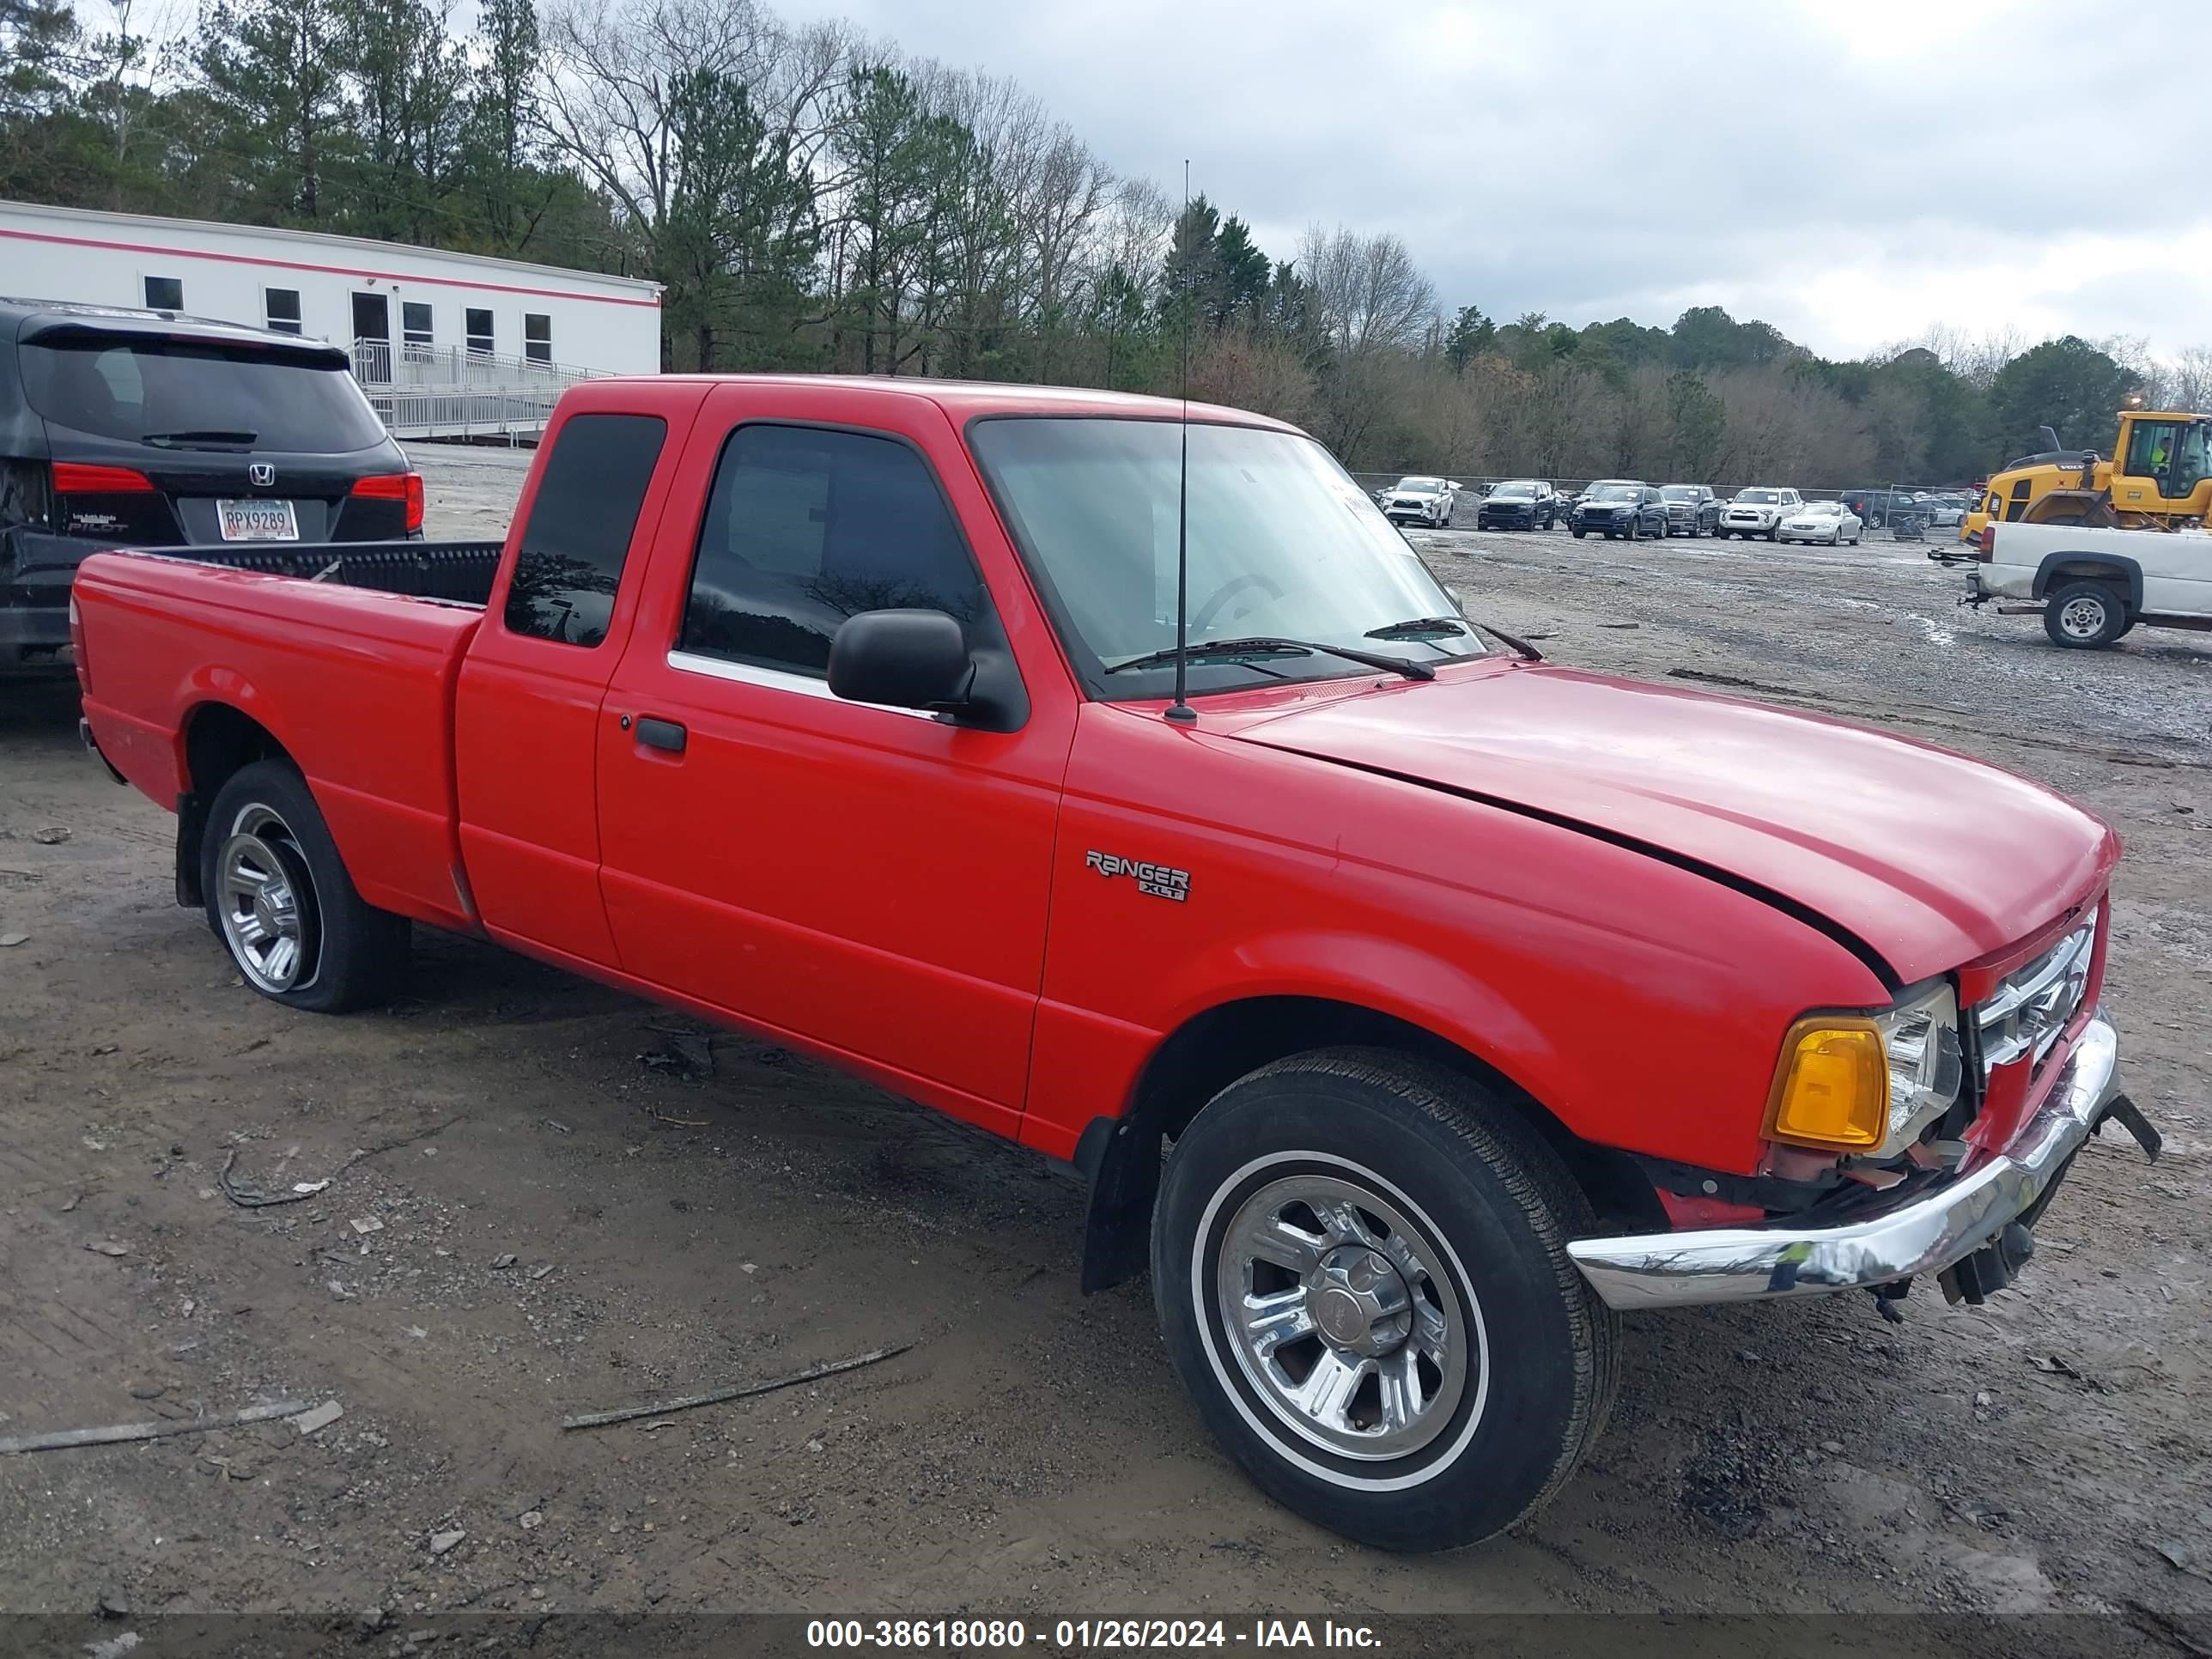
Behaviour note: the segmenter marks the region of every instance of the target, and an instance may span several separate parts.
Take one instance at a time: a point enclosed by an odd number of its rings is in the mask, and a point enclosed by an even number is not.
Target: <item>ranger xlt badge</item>
[[[1134,878],[1140,893],[1179,902],[1188,900],[1191,879],[1189,872],[1147,861],[1134,860],[1092,850],[1085,854],[1085,866],[1108,877],[1126,876]]]

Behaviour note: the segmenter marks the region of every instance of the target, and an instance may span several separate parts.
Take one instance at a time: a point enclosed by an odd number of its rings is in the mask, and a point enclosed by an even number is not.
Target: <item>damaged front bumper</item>
[[[1762,1225],[1571,1241],[1567,1251],[1601,1297],[1614,1309],[1633,1309],[1730,1302],[1860,1287],[1871,1290],[1953,1268],[1993,1245],[2020,1254],[2014,1224],[2031,1220],[2073,1157],[2107,1115],[2119,1110],[2133,1130],[2141,1121],[2117,1092],[2117,1030],[2100,1012],[2087,1021],[2040,1108],[2007,1149],[1932,1192],[1924,1191],[1887,1212],[1823,1228],[1789,1220]],[[2137,1133],[2154,1155],[2157,1140],[2146,1126]]]

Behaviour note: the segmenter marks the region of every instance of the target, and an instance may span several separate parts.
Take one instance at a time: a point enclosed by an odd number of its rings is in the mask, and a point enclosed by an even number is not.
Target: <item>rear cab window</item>
[[[667,422],[659,416],[586,411],[562,423],[520,534],[502,618],[509,633],[592,649],[604,641],[642,505],[667,435]]]

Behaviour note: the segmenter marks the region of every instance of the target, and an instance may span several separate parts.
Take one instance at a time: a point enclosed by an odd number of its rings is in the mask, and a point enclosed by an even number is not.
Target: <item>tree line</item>
[[[448,0],[206,0],[187,22],[148,11],[155,0],[0,0],[0,197],[337,232],[648,277],[664,285],[664,368],[959,375],[1174,392],[1261,410],[1305,425],[1354,469],[1825,484],[1969,480],[2039,442],[2045,424],[2071,445],[2106,445],[2123,399],[2212,408],[2212,349],[2154,361],[2137,341],[2028,340],[1944,329],[1856,362],[1826,361],[1765,323],[1694,307],[1663,329],[1622,319],[1577,327],[1534,313],[1495,321],[1474,304],[1446,307],[1398,236],[1313,225],[1290,247],[1264,250],[1237,213],[1117,173],[1070,127],[1011,81],[945,67],[834,22],[793,27],[753,0],[482,0],[472,33],[456,31]]]

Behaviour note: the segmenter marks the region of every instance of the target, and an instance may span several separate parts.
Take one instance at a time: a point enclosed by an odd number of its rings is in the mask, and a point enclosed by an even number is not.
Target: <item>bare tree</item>
[[[1402,241],[1389,233],[1366,238],[1341,227],[1328,232],[1317,225],[1308,228],[1297,252],[1300,273],[1311,289],[1329,339],[1346,356],[1357,359],[1383,349],[1417,348],[1437,311],[1433,287],[1419,269]]]
[[[1311,418],[1316,406],[1315,378],[1293,349],[1280,342],[1256,340],[1242,330],[1211,337],[1191,366],[1189,390],[1194,398],[1254,410],[1301,425]]]

